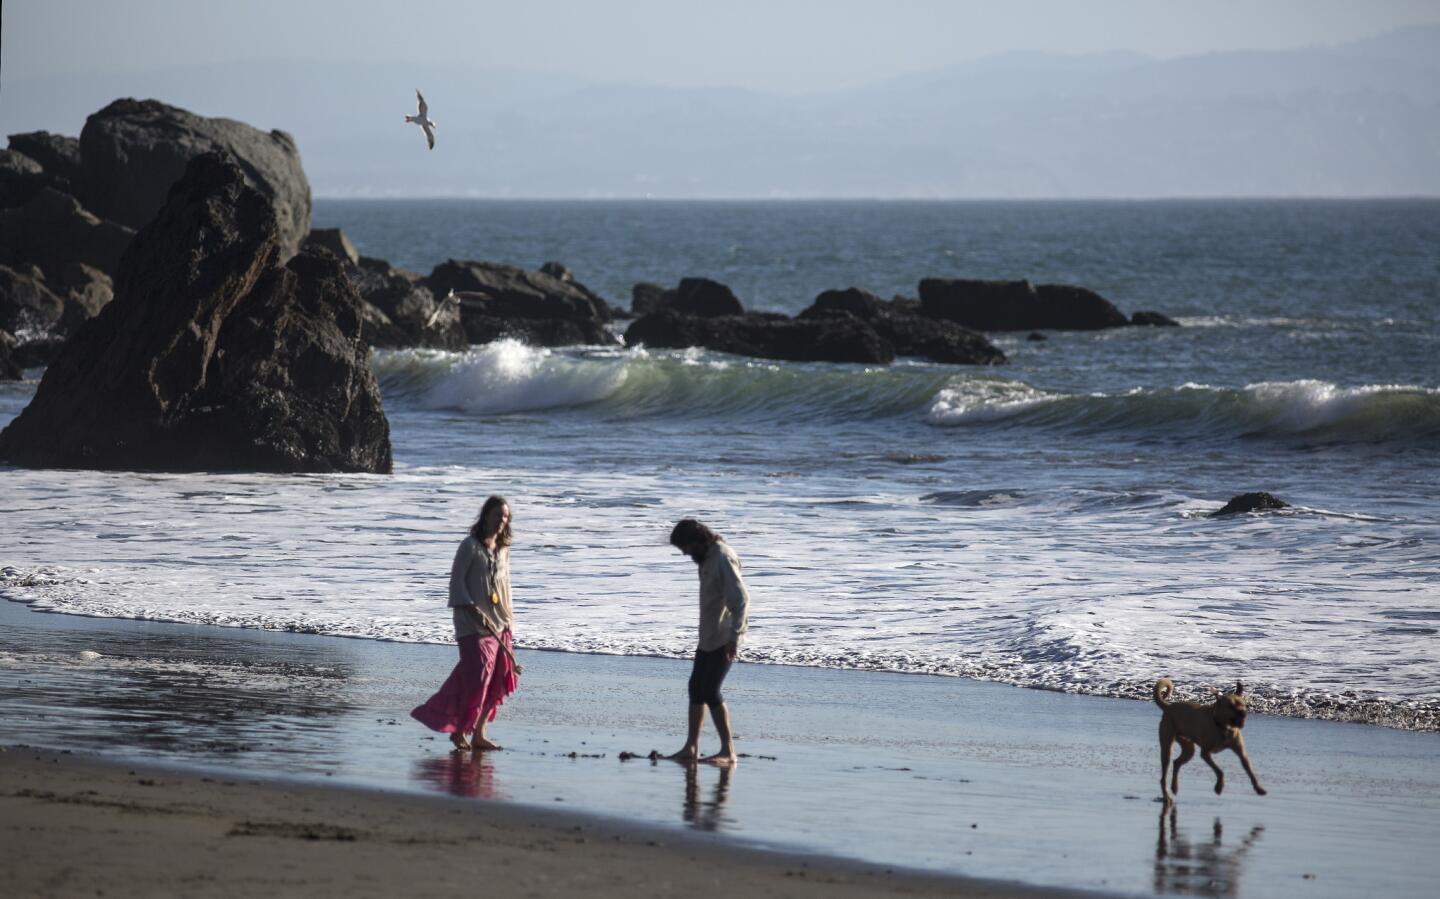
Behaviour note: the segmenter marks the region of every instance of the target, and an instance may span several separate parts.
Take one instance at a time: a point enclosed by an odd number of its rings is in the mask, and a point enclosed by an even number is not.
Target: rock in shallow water
[[[247,184],[241,168],[216,153],[193,159],[156,218],[137,235],[122,261],[113,301],[75,333],[46,372],[32,402],[0,435],[0,458],[18,465],[143,470],[389,471],[392,467],[388,428],[361,334],[358,295],[335,257],[306,253],[280,268],[280,234],[272,202]]]
[[[1270,511],[1288,508],[1289,504],[1266,492],[1252,492],[1235,496],[1222,508],[1212,513],[1210,517],[1215,517],[1259,511]]]
[[[656,348],[684,348],[695,346],[732,354],[791,361],[822,361],[887,364],[895,359],[894,348],[868,325],[851,315],[802,319],[793,319],[784,315],[761,313],[706,317],[681,314],[671,308],[638,318],[625,332],[626,344]]]
[[[611,319],[608,303],[573,280],[567,281],[543,272],[494,263],[452,259],[436,267],[424,281],[436,298],[443,299],[453,290],[459,299],[461,321],[470,344],[482,344],[510,336],[536,346],[559,346],[579,344],[615,345],[618,341],[605,325]]]
[[[1027,281],[995,281],[960,279],[926,279],[920,282],[921,311],[923,315],[948,320],[979,331],[1088,330],[1125,326],[1129,321],[1113,304],[1092,290],[1068,285],[1034,285]]]
[[[900,300],[886,301],[875,295],[857,288],[822,292],[813,305],[800,313],[800,318],[818,318],[851,315],[863,321],[892,346],[896,355],[918,357],[949,364],[1001,364],[1007,361],[1004,353],[981,334],[949,321],[917,315],[912,305]]]

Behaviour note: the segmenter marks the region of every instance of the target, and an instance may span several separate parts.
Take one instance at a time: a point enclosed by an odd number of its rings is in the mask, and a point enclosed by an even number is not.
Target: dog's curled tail
[[[1152,695],[1156,704],[1163,709],[1167,707],[1168,701],[1174,690],[1173,682],[1168,678],[1161,678],[1156,683],[1153,689]]]

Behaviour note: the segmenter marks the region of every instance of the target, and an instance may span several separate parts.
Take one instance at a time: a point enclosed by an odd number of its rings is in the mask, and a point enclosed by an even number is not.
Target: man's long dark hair
[[[672,530],[669,541],[672,545],[685,551],[688,546],[703,546],[703,551],[698,554],[691,554],[692,559],[698,564],[703,560],[710,546],[724,538],[697,520],[687,518],[679,521]]]
[[[511,520],[507,521],[496,537],[496,549],[510,546],[512,538],[513,509],[504,497],[497,495],[491,495],[484,503],[476,520],[469,530],[470,535],[478,541],[484,542],[483,523],[491,510],[500,506],[511,507]]]

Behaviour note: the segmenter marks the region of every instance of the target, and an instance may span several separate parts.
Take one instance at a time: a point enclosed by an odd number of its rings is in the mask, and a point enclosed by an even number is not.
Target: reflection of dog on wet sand
[[[1212,758],[1212,753],[1231,748],[1238,755],[1257,795],[1267,794],[1253,771],[1241,733],[1247,714],[1247,703],[1243,695],[1243,684],[1238,683],[1234,692],[1218,695],[1213,703],[1207,704],[1186,700],[1168,701],[1175,688],[1170,678],[1162,678],[1154,685],[1153,700],[1163,710],[1159,733],[1161,753],[1161,783],[1163,800],[1168,804],[1173,801],[1173,793],[1178,792],[1178,778],[1181,767],[1193,758],[1198,746],[1201,757],[1216,774],[1215,794],[1220,794],[1224,787],[1224,774]],[[1181,754],[1174,761],[1173,772],[1169,771],[1172,745],[1178,739],[1181,745]],[[1168,787],[1166,780],[1167,771],[1171,775]]]

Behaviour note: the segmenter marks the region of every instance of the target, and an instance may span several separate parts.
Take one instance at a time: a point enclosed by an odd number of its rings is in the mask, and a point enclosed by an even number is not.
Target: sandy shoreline
[[[0,829],[6,862],[0,865],[0,894],[29,897],[95,896],[116,897],[265,895],[270,897],[439,895],[590,896],[901,896],[1026,897],[1081,895],[1073,892],[927,875],[833,860],[706,843],[685,836],[499,802],[478,802],[233,777],[11,746],[0,753]]]

